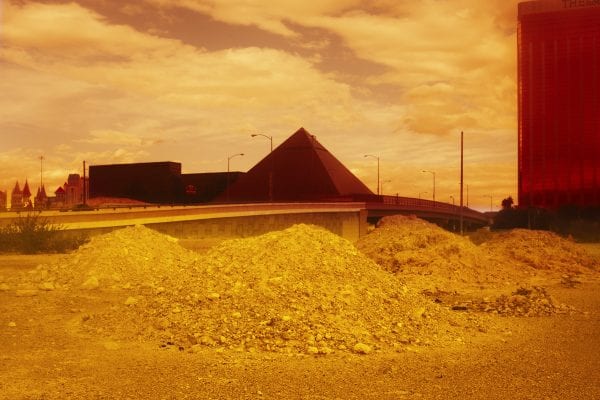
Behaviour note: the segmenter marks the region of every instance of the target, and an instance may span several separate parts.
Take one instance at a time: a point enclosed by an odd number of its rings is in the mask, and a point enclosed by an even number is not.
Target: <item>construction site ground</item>
[[[102,327],[95,327],[94,332],[80,329],[81,321],[88,315],[119,312],[119,306],[128,295],[128,289],[64,290],[14,290],[11,279],[39,265],[60,262],[62,255],[0,255],[0,275],[6,282],[0,291],[0,399],[355,399],[599,399],[600,395],[600,282],[598,272],[578,274],[576,280],[559,272],[532,275],[530,284],[544,287],[559,304],[569,305],[568,311],[536,316],[484,315],[487,322],[478,329],[465,329],[460,339],[445,342],[441,345],[407,345],[395,350],[361,352],[335,351],[328,354],[295,352],[247,351],[238,349],[172,345],[150,340],[130,339],[102,333]],[[455,293],[446,289],[435,299],[459,317],[483,314],[468,308],[450,307],[483,296],[479,287],[460,283]],[[508,289],[500,286],[486,286],[485,297],[506,294]],[[185,247],[204,252],[210,246],[198,241],[181,241]],[[600,245],[585,245],[586,251],[600,261]]]

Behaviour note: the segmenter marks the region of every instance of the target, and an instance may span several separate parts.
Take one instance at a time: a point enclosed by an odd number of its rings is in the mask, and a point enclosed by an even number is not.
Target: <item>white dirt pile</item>
[[[42,265],[24,278],[24,284],[34,284],[34,290],[52,290],[56,289],[108,291],[103,297],[118,300],[112,306],[82,313],[79,326],[85,331],[116,339],[154,341],[189,349],[212,348],[216,350],[261,351],[310,354],[327,354],[340,351],[364,354],[380,350],[401,350],[413,345],[445,345],[462,341],[465,329],[477,331],[482,323],[480,317],[450,311],[409,288],[396,276],[385,271],[361,253],[348,241],[322,228],[301,224],[282,231],[272,232],[258,237],[225,241],[202,256],[178,245],[176,239],[141,226],[129,227],[96,237],[73,253],[65,256],[57,263]]]
[[[506,232],[502,232],[492,235],[491,239],[482,244],[481,248],[497,260],[504,260],[520,266],[530,267],[539,270],[549,270],[567,274],[587,272],[598,267],[597,262],[587,253],[583,247],[552,232],[520,229],[514,229]]]
[[[428,281],[433,285],[449,289],[459,282],[466,283],[501,282],[514,277],[501,263],[495,262],[468,239],[444,230],[436,225],[412,216],[397,215],[382,218],[374,230],[357,241],[357,248],[387,270],[400,275],[412,283],[415,277],[423,276],[427,278],[423,285]]]
[[[472,327],[479,323],[477,317],[453,313],[409,289],[396,277],[388,273],[359,252],[350,242],[324,229],[300,224],[287,229],[252,238],[229,240],[212,249],[201,259],[182,266],[180,272],[163,286],[131,294],[114,315],[88,319],[86,323],[92,329],[95,324],[105,331],[113,322],[126,323],[125,318],[137,326],[138,339],[154,339],[183,348],[211,347],[220,350],[233,349],[241,351],[267,351],[291,353],[326,354],[339,351],[349,351],[363,354],[382,349],[400,349],[412,344],[433,344],[460,339],[465,326]],[[119,332],[119,325],[114,325],[112,331]]]
[[[573,307],[560,303],[552,296],[547,292],[546,288],[539,286],[525,286],[520,287],[509,295],[501,295],[493,299],[486,297],[482,299],[471,299],[464,301],[455,302],[452,306],[452,310],[464,311],[469,310],[496,314],[502,316],[535,317],[540,316],[549,316],[555,314],[560,314],[571,313],[575,311]]]
[[[140,225],[121,229],[105,234],[92,237],[90,241],[71,254],[66,255],[57,263],[40,265],[30,273],[30,280],[37,282],[40,289],[56,287],[92,289],[104,288],[157,287],[167,284],[169,280],[181,273],[181,267],[194,262],[200,256],[178,245],[177,239]]]

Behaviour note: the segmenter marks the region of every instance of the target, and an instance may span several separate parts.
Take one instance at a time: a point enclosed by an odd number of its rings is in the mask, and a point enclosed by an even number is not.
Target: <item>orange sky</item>
[[[371,0],[270,1],[248,0],[117,0],[41,1],[0,0],[0,190],[10,191],[16,182],[28,178],[34,193],[40,182],[40,155],[44,156],[44,181],[50,193],[64,182],[68,173],[81,173],[83,159],[92,164],[178,160],[186,172],[226,171],[228,155],[242,152],[247,155],[232,160],[232,170],[246,171],[266,155],[270,145],[264,137],[250,138],[251,132],[271,135],[276,146],[303,126],[375,192],[377,163],[363,154],[379,155],[384,194],[432,198],[432,176],[421,170],[436,171],[436,200],[452,203],[450,196],[459,197],[459,131],[465,131],[465,183],[469,185],[469,206],[489,211],[491,194],[495,209],[508,194],[516,198],[517,142],[516,117],[516,0]]]

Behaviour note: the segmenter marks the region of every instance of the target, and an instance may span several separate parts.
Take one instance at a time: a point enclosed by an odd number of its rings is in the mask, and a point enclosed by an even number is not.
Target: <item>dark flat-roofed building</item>
[[[89,166],[90,190],[90,197],[123,197],[153,203],[178,203],[183,195],[183,189],[181,177],[181,164],[174,162],[150,162],[144,163],[97,165]]]
[[[133,199],[149,203],[164,204],[182,204],[203,203],[211,201],[225,189],[228,182],[233,183],[243,172],[229,172],[229,179],[227,172],[188,174],[182,174],[181,163],[166,161],[164,162],[155,162],[120,164],[94,165],[89,166],[90,183],[89,194],[91,198],[105,197]]]

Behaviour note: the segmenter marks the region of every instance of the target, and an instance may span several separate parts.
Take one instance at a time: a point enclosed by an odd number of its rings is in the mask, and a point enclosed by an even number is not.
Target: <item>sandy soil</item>
[[[575,312],[542,317],[493,317],[493,329],[464,336],[464,340],[444,347],[424,346],[407,347],[399,352],[376,352],[366,355],[335,353],[324,356],[237,352],[233,350],[219,353],[207,348],[192,352],[145,341],[131,342],[87,334],[77,327],[84,315],[111,308],[124,295],[116,291],[41,291],[34,294],[0,289],[0,399],[357,399],[600,399],[600,281],[596,275],[580,276],[581,283],[572,288],[562,285],[558,276],[536,277],[536,284],[543,284],[558,301],[575,307]],[[50,261],[57,255],[21,256],[17,255],[0,255],[0,275],[8,276]]]

